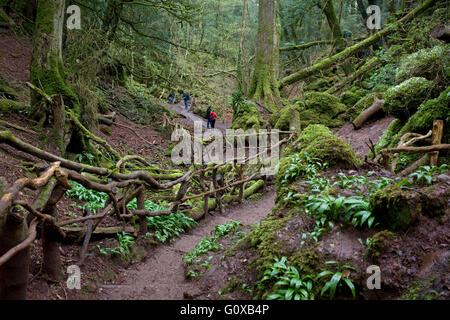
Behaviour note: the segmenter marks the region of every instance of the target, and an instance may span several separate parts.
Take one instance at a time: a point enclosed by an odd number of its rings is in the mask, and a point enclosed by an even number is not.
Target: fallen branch
[[[391,148],[383,149],[380,151],[382,154],[386,154],[394,152],[405,152],[422,153],[426,153],[436,151],[445,151],[450,150],[450,144],[438,144],[440,145],[435,145],[419,147],[403,147]]]
[[[279,48],[280,51],[287,51],[300,50],[304,50],[311,47],[319,45],[333,44],[334,40],[319,40],[317,41],[313,41],[308,43],[297,45],[288,46]]]
[[[355,130],[360,129],[365,122],[373,116],[379,112],[382,111],[382,106],[384,102],[384,100],[378,99],[373,102],[373,103],[370,107],[363,111],[352,123]]]

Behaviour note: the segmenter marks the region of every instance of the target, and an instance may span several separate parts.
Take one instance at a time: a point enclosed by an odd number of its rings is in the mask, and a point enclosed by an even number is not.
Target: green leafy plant
[[[99,208],[104,208],[106,202],[109,196],[105,193],[85,188],[85,187],[77,182],[69,180],[70,185],[71,184],[72,188],[66,191],[66,195],[73,198],[83,201],[87,202],[80,208],[88,207],[92,212],[96,213]]]
[[[344,283],[351,291],[353,297],[355,298],[356,294],[355,287],[349,277],[348,277],[351,271],[356,271],[355,267],[348,265],[341,265],[336,261],[327,261],[326,264],[332,264],[336,265],[336,271],[325,270],[318,274],[315,279],[317,280],[323,277],[327,277],[332,276],[325,284],[322,288],[320,295],[322,297],[329,290],[329,296],[330,300],[332,300],[338,288],[342,287]]]
[[[265,270],[262,278],[258,281],[258,285],[261,289],[264,283],[271,282],[275,282],[272,289],[273,293],[267,296],[267,300],[311,300],[315,298],[312,292],[314,279],[309,275],[301,275],[294,266],[290,266],[286,265],[287,259],[284,255],[281,259],[275,258],[273,263],[269,265],[267,269]]]
[[[101,248],[100,245],[95,246],[99,249],[100,254],[107,255],[120,255],[123,259],[128,259],[131,252],[131,247],[134,245],[135,241],[134,237],[133,237],[125,232],[121,232],[123,233],[117,233],[118,241],[118,246],[117,246],[113,248]]]
[[[223,246],[218,242],[219,239],[238,232],[238,228],[243,225],[241,222],[233,220],[229,223],[221,225],[217,225],[211,232],[211,237],[206,237],[199,242],[194,248],[183,257],[183,266],[187,268],[193,265],[197,265],[200,267],[210,268],[210,262],[213,256],[209,256],[209,258],[205,260],[201,258],[209,253],[207,252],[216,252],[222,250]],[[197,278],[202,275],[195,267],[190,269],[186,272],[186,276],[189,277]]]
[[[425,166],[420,166],[419,169],[409,175],[408,177],[413,179],[415,183],[419,184],[423,184],[430,185],[432,182],[432,178],[433,174],[440,174],[447,173],[448,171],[448,166],[447,164],[443,164],[439,167],[435,166],[432,167],[427,165]]]
[[[151,217],[147,217],[147,225],[150,229],[154,230],[154,237],[159,241],[163,243],[170,240],[175,236],[180,236],[180,234],[196,226],[197,222],[191,218],[182,213],[172,213],[169,215],[164,215]],[[158,211],[154,209],[146,209],[152,211]]]

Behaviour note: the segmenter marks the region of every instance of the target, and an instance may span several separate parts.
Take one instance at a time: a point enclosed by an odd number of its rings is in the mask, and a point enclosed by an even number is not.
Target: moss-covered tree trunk
[[[332,38],[334,42],[335,52],[341,52],[345,47],[345,43],[343,39],[340,24],[336,14],[332,0],[325,0],[324,3],[319,5],[326,17],[329,26],[331,31]]]
[[[275,6],[275,0],[259,0],[259,7],[258,30],[258,36],[256,58],[253,75],[249,91],[249,95],[254,99],[263,99],[267,105],[274,109],[278,102],[279,94],[276,73],[278,62],[277,58],[279,57],[278,50],[279,37],[276,19]]]
[[[45,99],[42,94],[33,91],[32,100],[33,118],[38,119],[42,125],[49,120],[49,115],[53,113],[53,118],[58,120],[53,122],[54,130],[54,139],[57,146],[64,155],[70,141],[72,130],[69,122],[65,121],[64,105],[69,107],[77,114],[79,114],[79,103],[78,98],[71,88],[67,83],[65,79],[65,70],[62,58],[62,39],[64,27],[65,0],[45,0],[39,2],[37,12],[34,32],[33,37],[33,47],[31,69],[31,81],[36,87],[41,89],[46,95],[52,98],[61,95],[63,106],[56,107]],[[56,102],[57,99],[52,99],[59,105],[60,101]]]
[[[238,65],[237,72],[239,80],[239,90],[242,92],[246,93],[247,88],[247,84],[244,77],[242,60],[244,53],[244,41],[245,39],[246,19],[248,8],[248,4],[247,0],[244,0],[243,7],[241,24],[240,39],[239,49],[238,56]]]

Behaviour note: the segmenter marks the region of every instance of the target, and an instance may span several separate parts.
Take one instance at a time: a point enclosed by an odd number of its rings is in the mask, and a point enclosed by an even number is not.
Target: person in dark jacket
[[[183,92],[183,99],[185,103],[185,109],[188,109],[189,107],[189,103],[190,97],[189,93],[185,92],[184,94]]]
[[[211,128],[215,128],[215,124],[217,117],[217,115],[215,111],[213,110],[212,110],[210,115],[211,121]]]
[[[169,102],[173,104],[174,102],[175,96],[174,92],[171,92],[168,97],[168,100],[171,101]]]
[[[207,124],[207,128],[210,128],[211,124],[211,107],[210,105],[207,109],[206,114]]]

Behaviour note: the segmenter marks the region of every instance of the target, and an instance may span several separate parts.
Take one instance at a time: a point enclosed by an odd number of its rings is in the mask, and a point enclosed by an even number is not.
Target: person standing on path
[[[211,106],[208,106],[206,113],[207,124],[207,128],[210,128],[211,124]]]
[[[170,102],[171,103],[173,104],[174,103],[175,95],[173,91],[169,94],[168,98]]]
[[[210,115],[211,121],[211,128],[215,128],[215,124],[217,117],[217,115],[215,111],[214,110],[210,112],[212,113]]]
[[[184,94],[183,92],[183,99],[185,103],[185,109],[187,110],[189,107],[189,103],[190,97],[189,93],[185,92]]]

